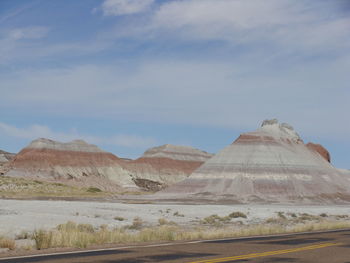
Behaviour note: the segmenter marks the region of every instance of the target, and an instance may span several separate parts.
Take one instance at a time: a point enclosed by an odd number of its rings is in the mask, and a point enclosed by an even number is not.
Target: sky
[[[86,0],[82,1],[60,0],[0,0],[0,149],[16,153],[34,139],[43,137],[65,142],[75,139],[83,139],[121,157],[137,158],[148,148],[168,143],[192,146],[213,153],[232,143],[241,133],[256,130],[264,119],[277,118],[292,125],[306,142],[321,143],[330,151],[334,165],[341,168],[350,168],[350,0],[116,0]]]

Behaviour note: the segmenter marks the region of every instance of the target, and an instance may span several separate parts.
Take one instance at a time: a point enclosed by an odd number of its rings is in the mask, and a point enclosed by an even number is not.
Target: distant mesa
[[[76,140],[67,143],[63,143],[47,139],[41,138],[31,142],[28,146],[21,150],[9,164],[11,170],[5,175],[10,176],[18,176],[23,177],[38,178],[51,181],[57,181],[80,186],[93,186],[108,190],[116,190],[121,187],[126,188],[137,188],[127,171],[121,165],[122,161],[116,156],[100,149],[96,146],[85,142],[81,140]]]
[[[232,202],[242,203],[257,202],[266,202],[270,203],[277,202],[308,203],[350,201],[350,178],[343,175],[329,163],[330,157],[325,158],[323,152],[324,148],[305,145],[301,138],[289,124],[281,123],[274,119],[264,121],[261,127],[255,131],[242,134],[230,145],[223,149],[213,157],[208,160],[186,179],[156,194],[161,199],[181,199]]]
[[[132,171],[132,175],[135,182],[141,189],[156,191],[180,181],[186,178],[196,169],[200,166],[207,160],[214,155],[188,146],[180,146],[167,144],[161,146],[155,147],[148,150],[138,159],[128,164],[128,169]]]
[[[49,139],[41,138],[31,142],[28,146],[23,149],[8,163],[7,170],[3,172],[8,176],[34,178],[49,181],[61,182],[67,184],[87,187],[92,186],[105,190],[114,191],[123,190],[136,190],[157,191],[165,187],[187,178],[192,172],[213,155],[187,146],[177,146],[168,144],[147,150],[141,158],[135,160],[120,158],[93,145],[81,140],[76,140],[66,143],[59,142]]]

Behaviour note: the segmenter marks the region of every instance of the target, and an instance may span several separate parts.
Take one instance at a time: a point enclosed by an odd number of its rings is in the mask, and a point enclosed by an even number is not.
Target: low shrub
[[[247,215],[241,212],[237,211],[238,212],[233,212],[229,214],[229,217],[232,218],[247,218]]]
[[[278,211],[280,212],[277,212],[278,217],[282,219],[287,219],[285,215],[284,216],[284,212]]]
[[[87,190],[87,192],[91,193],[95,193],[102,192],[102,190],[96,187],[89,187]]]

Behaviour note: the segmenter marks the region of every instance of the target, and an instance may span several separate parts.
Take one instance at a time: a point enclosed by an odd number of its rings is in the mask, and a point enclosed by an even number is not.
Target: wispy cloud
[[[90,143],[101,145],[110,145],[126,147],[135,148],[150,147],[156,145],[156,139],[149,137],[144,137],[136,135],[119,134],[105,137],[81,134],[75,130],[72,130],[68,132],[58,132],[54,131],[48,127],[43,125],[32,125],[28,127],[21,128],[4,123],[0,121],[0,134],[2,134],[11,137],[23,139],[29,139],[31,140],[39,138],[46,138],[60,141],[65,142],[71,141],[77,139],[82,139]]]
[[[39,39],[45,37],[49,31],[49,29],[48,27],[40,26],[31,26],[29,27],[25,27],[12,29],[8,34],[8,38],[15,40],[28,39]]]
[[[112,16],[127,15],[134,14],[146,11],[154,2],[154,0],[105,0],[102,5],[102,10],[104,15],[107,16]]]
[[[335,50],[339,48],[348,48],[347,44],[350,39],[350,17],[338,14],[337,1],[311,1],[269,0],[265,1],[257,0],[176,0],[162,2],[150,11],[147,18],[117,25],[114,33],[109,34],[118,38],[135,38],[141,41],[155,39],[162,41],[168,40],[173,45],[180,42],[197,41],[224,41],[231,45],[265,45],[271,48],[280,47],[284,48],[286,52],[292,50],[311,52],[322,50]]]
[[[189,0],[187,1],[173,1],[162,4],[153,17],[153,24],[156,30],[163,32],[171,32],[172,36],[175,33],[186,39],[217,40],[221,40],[228,41],[234,44],[251,43],[259,44],[268,42],[271,45],[282,45],[291,48],[305,48],[309,50],[322,47],[324,48],[346,46],[342,40],[349,40],[350,27],[349,29],[350,17],[329,16],[329,10],[333,6],[308,1],[272,0],[265,1],[255,0],[238,0],[234,1],[228,0]]]
[[[17,8],[0,16],[0,23],[4,23],[13,18],[19,15],[24,11],[30,8],[39,3],[38,1],[33,1],[35,2],[28,3]]]
[[[105,0],[97,8],[102,11],[104,16],[117,16],[129,14],[139,14],[131,17],[127,16],[119,17],[115,26],[108,26],[97,31],[91,30],[85,39],[72,41],[68,39],[53,43],[39,42],[20,44],[16,41],[0,38],[0,63],[7,64],[12,61],[35,60],[39,58],[68,58],[73,57],[86,59],[86,57],[103,51],[121,53],[126,50],[130,52],[135,49],[147,47],[152,49],[159,56],[167,48],[171,47],[174,52],[178,52],[182,48],[187,48],[192,44],[196,45],[202,43],[208,46],[212,43],[216,43],[210,51],[221,50],[230,54],[237,54],[235,48],[244,46],[246,53],[259,49],[269,54],[274,54],[316,56],[320,54],[328,56],[350,49],[347,44],[350,40],[350,18],[340,13],[336,7],[338,1],[311,1],[269,0],[265,1],[257,0],[187,0],[161,1],[157,2],[153,0]],[[45,36],[45,30],[39,31],[26,32],[24,28],[13,29],[12,37],[22,40],[26,37],[30,37],[35,41],[34,37]],[[200,56],[204,58],[211,53],[206,52]],[[98,15],[93,17],[98,20]]]

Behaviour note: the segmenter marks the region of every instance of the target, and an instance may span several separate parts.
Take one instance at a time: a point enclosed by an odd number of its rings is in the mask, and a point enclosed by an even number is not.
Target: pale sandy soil
[[[233,220],[243,221],[245,223],[256,223],[261,222],[268,218],[277,216],[277,212],[294,213],[307,213],[313,215],[317,215],[324,213],[331,215],[346,215],[350,216],[350,206],[309,206],[275,205],[191,205],[169,204],[134,204],[91,202],[67,201],[47,201],[25,200],[0,200],[0,236],[14,237],[24,231],[32,232],[36,229],[48,229],[56,227],[59,224],[69,221],[73,221],[77,223],[88,223],[97,227],[105,223],[110,227],[130,225],[135,217],[141,217],[148,225],[157,225],[159,218],[165,218],[181,225],[194,225],[198,224],[200,219],[215,214],[222,216],[226,216],[232,212],[237,211],[245,213],[248,217],[247,219],[238,218]],[[113,218],[121,217],[126,220],[120,221]],[[173,215],[177,212],[184,217]]]

